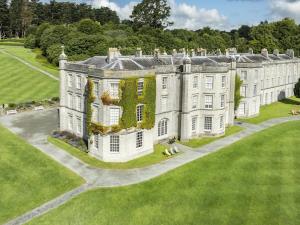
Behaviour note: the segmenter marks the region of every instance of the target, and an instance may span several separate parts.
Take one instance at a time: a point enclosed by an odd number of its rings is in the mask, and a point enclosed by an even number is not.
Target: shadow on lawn
[[[285,104],[294,105],[300,105],[300,99],[299,97],[299,101],[292,99],[285,99],[278,101]]]

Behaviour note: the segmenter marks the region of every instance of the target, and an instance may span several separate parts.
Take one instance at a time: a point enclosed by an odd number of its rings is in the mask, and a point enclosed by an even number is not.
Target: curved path
[[[80,193],[93,188],[102,187],[112,187],[129,185],[139,183],[151,179],[211,153],[218,151],[222,148],[240,140],[250,135],[278,124],[290,121],[300,120],[300,116],[280,118],[270,120],[257,125],[237,122],[236,124],[245,128],[243,131],[213,142],[197,149],[192,149],[178,144],[179,149],[184,153],[160,163],[143,168],[121,170],[103,169],[91,167],[68,153],[47,142],[47,137],[51,131],[57,129],[57,114],[56,110],[50,110],[39,112],[29,112],[11,116],[0,117],[0,123],[15,133],[21,136],[34,146],[68,168],[82,177],[86,180],[86,184],[66,193],[51,201],[7,223],[8,224],[22,224],[55,208],[61,205]]]

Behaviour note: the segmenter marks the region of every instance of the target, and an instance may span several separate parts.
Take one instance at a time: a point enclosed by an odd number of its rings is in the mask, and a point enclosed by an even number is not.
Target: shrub
[[[55,102],[59,102],[60,98],[58,97],[52,97],[51,100]]]
[[[300,98],[300,78],[296,84],[295,83],[294,93],[297,98]]]
[[[34,49],[36,46],[36,40],[35,36],[31,34],[32,35],[30,35],[25,39],[24,46],[26,48]]]
[[[99,123],[91,123],[91,132],[96,135],[99,134],[107,134],[110,129],[110,128]]]

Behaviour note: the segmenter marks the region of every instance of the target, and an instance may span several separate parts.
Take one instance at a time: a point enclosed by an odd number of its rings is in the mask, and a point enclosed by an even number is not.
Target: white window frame
[[[159,121],[158,126],[158,137],[160,137],[166,135],[167,135],[168,131],[168,119],[163,119]]]
[[[110,138],[110,152],[113,153],[119,153],[120,151],[120,136],[116,135],[111,135]]]
[[[213,95],[205,95],[204,98],[204,102],[205,100],[204,104],[206,105],[204,105],[205,107],[203,108],[208,109],[213,109]]]
[[[241,88],[240,93],[242,97],[247,97],[247,85],[245,85],[241,86]]]
[[[161,99],[161,111],[163,112],[167,111],[168,101],[168,96],[162,96]]]
[[[242,79],[244,81],[248,80],[247,79],[247,71],[241,71]]]
[[[73,128],[73,115],[72,114],[68,114],[68,126],[69,130],[71,130],[72,132]]]
[[[99,149],[99,136],[98,135],[94,135],[94,147],[97,149]]]
[[[192,126],[192,130],[194,133],[197,129],[197,124],[198,116],[193,116],[192,119],[192,124],[191,128]]]
[[[94,95],[97,97],[99,97],[99,82],[98,81],[94,81]]]
[[[68,95],[68,99],[67,97],[68,103],[67,104],[69,108],[73,108],[73,97],[72,93],[69,92]]]
[[[68,87],[72,88],[73,84],[73,81],[72,83],[73,79],[73,75],[71,74],[67,74],[67,79]]]
[[[136,106],[136,118],[137,122],[142,122],[143,118],[144,109],[144,105],[142,104],[140,104]]]
[[[220,129],[223,129],[224,127],[224,115],[220,115]]]
[[[77,89],[81,89],[81,76],[80,75],[76,75],[76,87]]]
[[[222,76],[221,79],[221,87],[224,88],[226,87],[226,76]]]
[[[137,92],[138,96],[142,96],[143,95],[144,85],[144,79],[139,79],[137,85]]]
[[[209,132],[213,131],[212,130],[213,118],[212,116],[205,116],[204,119],[204,131]]]
[[[223,93],[220,98],[220,106],[221,108],[225,108],[225,96]]]
[[[143,143],[144,135],[143,131],[138,131],[136,134],[136,148],[138,149],[143,147]]]
[[[253,95],[254,97],[257,96],[257,84],[254,84],[253,89]]]
[[[99,115],[98,117],[99,113],[99,106],[95,105],[93,105],[92,108],[92,121],[94,122],[98,122],[98,119]]]
[[[244,102],[240,103],[239,108],[239,110],[238,110],[240,115],[245,115],[246,113],[246,104],[247,103]]]
[[[110,98],[111,96],[114,100],[115,99],[119,98],[119,82],[110,82],[109,85],[109,90]]]
[[[110,109],[109,107],[110,113],[110,123],[111,127],[113,125],[117,125],[119,124],[120,112],[120,108],[115,107],[111,107]]]
[[[81,101],[81,96],[80,95],[76,95],[76,109],[79,111],[81,111],[82,106]]]
[[[164,90],[168,88],[168,77],[164,76],[163,78],[162,76],[162,89]]]
[[[198,88],[199,78],[198,76],[194,76],[193,79],[193,88]]]
[[[199,98],[197,94],[195,95],[193,95],[192,98],[192,108],[195,109],[198,107],[198,100]]]
[[[82,126],[82,122],[81,117],[77,116],[76,120],[77,118],[77,134],[81,134]]]
[[[212,76],[206,76],[205,81],[205,88],[208,89],[213,89],[214,77]]]

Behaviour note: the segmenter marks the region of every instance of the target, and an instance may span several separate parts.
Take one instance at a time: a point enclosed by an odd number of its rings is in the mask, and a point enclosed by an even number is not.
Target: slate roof
[[[97,69],[112,70],[137,70],[152,69],[156,66],[162,66],[167,65],[174,66],[178,66],[182,65],[184,60],[186,56],[180,53],[175,55],[161,55],[157,57],[151,56],[144,56],[140,57],[130,56],[120,56],[114,59],[109,62],[106,56],[97,56],[93,57],[81,62],[77,62],[80,64],[89,65],[94,65]],[[233,57],[239,63],[257,63],[277,61],[284,60],[288,60],[292,59],[289,55],[283,54],[275,55],[270,53],[268,58],[260,54],[235,54],[237,55],[224,56],[226,55],[214,56],[196,56],[190,57],[192,65],[196,65],[217,66],[222,66],[222,64],[231,62]]]

